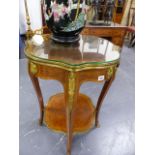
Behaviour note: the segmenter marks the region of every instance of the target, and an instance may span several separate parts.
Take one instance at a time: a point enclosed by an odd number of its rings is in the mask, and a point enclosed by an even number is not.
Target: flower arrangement
[[[54,1],[55,2],[51,1],[50,8],[49,7],[48,11],[45,15],[46,20],[49,20],[53,14],[54,18],[55,23],[56,22],[59,22],[60,18],[64,18],[64,17],[66,14],[69,15],[72,9],[76,9],[78,6],[78,4],[73,4],[72,0],[69,0],[68,4],[70,5],[66,6],[62,3],[61,4],[57,4],[56,1],[56,0]],[[82,8],[82,13],[86,13],[87,8],[85,4],[85,1],[83,1],[83,3],[79,5],[79,8]],[[45,9],[46,11],[47,9],[47,4]],[[79,1],[80,3],[80,0]]]
[[[49,8],[47,13],[45,15],[45,19],[48,20],[50,19],[52,15],[54,16],[54,20],[55,22],[59,22],[60,18],[63,18],[65,14],[68,14],[70,12],[69,7],[68,7],[63,4],[57,4],[56,1],[52,2],[51,0],[51,3],[50,8]],[[47,4],[45,7],[45,11],[47,8]]]

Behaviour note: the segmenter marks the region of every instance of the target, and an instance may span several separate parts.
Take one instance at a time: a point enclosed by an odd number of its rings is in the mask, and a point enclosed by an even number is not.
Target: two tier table
[[[79,133],[87,131],[93,127],[99,126],[99,112],[104,98],[106,94],[114,79],[117,68],[119,64],[120,56],[120,48],[111,42],[107,40],[100,38],[92,36],[87,36],[81,35],[79,41],[73,44],[63,44],[57,43],[51,40],[50,36],[38,36],[33,38],[26,41],[25,53],[28,59],[28,72],[31,79],[38,98],[40,110],[40,117],[39,122],[41,126],[43,122],[51,130],[57,131],[66,133],[67,137],[67,155],[71,155],[71,147],[73,134]],[[39,84],[38,78],[49,80],[58,80],[62,84],[64,92],[55,95],[50,97],[45,107],[41,91]],[[95,107],[90,98],[84,94],[79,93],[80,86],[87,81],[102,83],[104,84]],[[37,37],[38,38],[42,38],[42,40],[38,41]]]

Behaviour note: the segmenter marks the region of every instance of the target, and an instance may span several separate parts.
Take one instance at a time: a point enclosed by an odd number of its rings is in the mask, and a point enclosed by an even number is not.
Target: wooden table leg
[[[32,72],[31,74],[30,67],[28,67],[28,72],[33,85],[38,99],[40,110],[40,115],[39,124],[42,125],[43,123],[44,108],[44,106],[42,94],[39,83],[38,79]]]
[[[98,100],[96,108],[95,125],[95,127],[99,127],[99,117],[98,119],[99,115],[100,109],[103,101],[111,85],[114,78],[113,77],[109,79],[110,80],[105,81],[105,83],[102,89],[99,97]]]
[[[65,86],[64,88],[65,92],[64,91],[65,95],[66,108],[67,116],[67,123],[66,121],[67,129],[67,155],[71,155],[71,150],[72,140],[73,134],[72,136],[73,130],[72,132],[73,128],[73,113],[74,109],[73,108],[76,103],[77,103],[77,99],[79,88],[78,84],[77,83],[76,74],[74,72],[70,72],[68,76],[68,80],[67,78]]]

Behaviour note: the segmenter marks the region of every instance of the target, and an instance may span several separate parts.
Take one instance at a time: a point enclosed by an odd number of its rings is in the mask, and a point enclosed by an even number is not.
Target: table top
[[[100,38],[93,36],[84,35],[80,35],[80,39],[78,42],[71,44],[63,44],[54,42],[50,37],[45,39],[40,35],[35,35],[31,40],[27,40],[26,44],[25,53],[25,54],[29,59],[49,64],[56,64],[72,66],[77,67],[75,66],[85,65],[89,65],[94,66],[103,64],[114,63],[118,62],[120,58],[120,47],[105,39]]]

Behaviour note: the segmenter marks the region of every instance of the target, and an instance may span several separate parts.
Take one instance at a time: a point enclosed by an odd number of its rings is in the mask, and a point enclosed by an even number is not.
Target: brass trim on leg
[[[69,73],[68,82],[68,93],[69,97],[68,102],[69,100],[69,109],[72,110],[72,108],[73,104],[72,106],[73,103],[75,91],[75,77],[76,77],[74,73],[75,72],[71,72]]]
[[[67,105],[67,154],[69,155],[71,154],[71,150],[72,140],[73,133],[72,128],[73,130],[72,114],[72,110],[74,102],[75,97],[77,97],[74,95],[77,95],[76,92],[77,94],[76,89],[76,77],[75,72],[71,71],[70,73],[69,71],[68,80],[68,94],[66,95],[68,95],[67,99],[68,97],[67,102],[68,102]]]
[[[30,72],[34,75],[38,72],[37,65],[31,62],[30,63]]]
[[[113,67],[109,67],[108,71],[107,72],[107,77],[106,75],[108,81],[112,76],[113,74]]]

